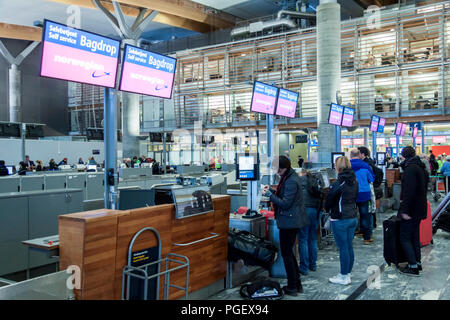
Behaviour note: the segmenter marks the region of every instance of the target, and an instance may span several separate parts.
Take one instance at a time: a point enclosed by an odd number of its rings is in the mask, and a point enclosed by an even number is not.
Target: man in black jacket
[[[398,268],[401,273],[414,276],[419,276],[419,271],[422,271],[421,262],[420,222],[427,217],[427,188],[429,177],[425,169],[425,165],[416,155],[415,150],[409,146],[404,148],[401,154],[405,160],[400,164],[403,170],[401,186],[400,207],[398,213],[399,218],[401,218],[400,225],[400,235],[399,235],[401,246],[408,260],[408,266]]]

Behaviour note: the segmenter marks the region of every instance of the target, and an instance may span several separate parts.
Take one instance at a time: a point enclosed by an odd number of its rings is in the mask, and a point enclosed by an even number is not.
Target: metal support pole
[[[163,160],[162,158],[163,166],[163,173],[166,174],[166,166],[167,168],[166,159],[166,132],[164,132],[163,135]]]
[[[22,161],[26,162],[25,161],[26,153],[26,145],[25,147],[26,141],[26,125],[25,123],[21,123],[21,137],[22,151],[21,149]]]
[[[377,139],[377,134],[376,132],[372,132],[372,158],[375,159],[376,159],[377,147],[376,141]]]
[[[336,152],[341,152],[341,128],[339,126],[335,126],[335,138]]]
[[[423,121],[421,124],[422,131],[421,129],[422,142],[421,145],[421,151],[423,155],[425,152],[425,129]]]
[[[104,137],[105,159],[105,192],[104,196],[105,204],[105,208],[110,209],[116,209],[116,186],[117,182],[116,165],[117,136],[116,121],[116,100],[115,90],[108,88],[104,88]]]
[[[400,154],[399,149],[399,141],[400,139],[398,135],[396,137],[396,148],[397,162],[399,161],[399,152]]]
[[[272,170],[273,154],[273,132],[274,126],[273,115],[267,115],[266,118],[266,126],[267,134],[266,132],[267,140],[267,147],[268,163],[269,181],[269,185],[273,185],[273,174]]]
[[[366,147],[368,144],[368,137],[367,128],[364,128],[363,132],[364,144]]]

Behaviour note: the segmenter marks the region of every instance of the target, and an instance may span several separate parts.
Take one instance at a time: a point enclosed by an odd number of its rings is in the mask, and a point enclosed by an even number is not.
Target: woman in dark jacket
[[[288,281],[288,285],[283,287],[283,291],[289,295],[296,296],[298,291],[302,294],[303,290],[300,278],[300,272],[298,263],[294,254],[294,247],[297,233],[300,229],[308,224],[308,218],[305,212],[302,187],[300,179],[296,172],[292,169],[290,160],[284,156],[279,156],[278,163],[274,161],[274,167],[281,177],[277,190],[270,189],[266,186],[264,194],[273,203],[275,210],[275,217],[279,231],[281,255],[282,255],[287,276]]]
[[[338,176],[337,180],[331,185],[326,199],[325,208],[326,211],[331,210],[331,225],[336,244],[340,252],[340,264],[341,272],[336,276],[329,279],[330,282],[338,284],[347,285],[351,283],[350,275],[354,264],[354,253],[352,243],[357,224],[357,209],[356,200],[358,193],[358,183],[355,174],[351,168],[351,164],[347,157],[343,156],[337,159],[335,165]]]

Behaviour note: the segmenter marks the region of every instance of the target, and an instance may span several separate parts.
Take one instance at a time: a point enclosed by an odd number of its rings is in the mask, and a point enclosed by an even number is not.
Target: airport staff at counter
[[[280,233],[280,244],[281,252],[288,280],[288,285],[282,288],[286,295],[297,296],[297,292],[302,293],[303,290],[301,282],[299,265],[294,254],[294,247],[297,235],[300,229],[309,223],[304,204],[302,184],[299,177],[296,172],[292,169],[290,160],[286,156],[281,156],[273,163],[273,170],[278,173],[281,177],[277,190],[270,189],[267,185],[264,189],[264,196],[269,197],[275,208],[275,217]]]

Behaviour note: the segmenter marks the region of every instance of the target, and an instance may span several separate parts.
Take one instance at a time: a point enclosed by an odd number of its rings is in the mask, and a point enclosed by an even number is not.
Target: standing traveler
[[[421,260],[420,227],[420,222],[427,217],[427,186],[429,178],[422,161],[416,155],[414,148],[409,146],[404,148],[401,155],[405,159],[401,164],[403,171],[401,186],[400,205],[397,216],[401,219],[400,224],[400,232],[399,237],[401,246],[408,261],[408,266],[399,268],[399,272],[409,275],[415,276],[419,276],[419,271],[422,271]]]
[[[369,211],[369,202],[371,199],[371,190],[370,185],[375,179],[373,172],[369,165],[360,159],[360,153],[358,149],[352,149],[350,153],[351,161],[350,159],[351,168],[355,173],[358,183],[359,188],[358,191],[358,195],[356,201],[359,210],[360,216],[360,230],[363,235],[364,244],[367,245],[373,242],[372,234],[373,226],[373,215]]]
[[[369,165],[374,173],[375,179],[373,183],[373,196],[374,200],[372,204],[372,210],[370,210],[373,216],[373,227],[376,228],[376,211],[379,207],[380,200],[383,196],[383,190],[381,186],[384,177],[383,170],[379,168],[376,164],[373,159],[370,158],[370,150],[366,147],[359,147],[358,149],[361,155],[361,159]]]
[[[300,154],[298,157],[298,164],[299,168],[302,168],[303,166],[304,160]]]
[[[273,165],[274,171],[278,172],[281,178],[276,191],[266,186],[264,190],[263,195],[270,198],[275,210],[275,217],[279,231],[281,255],[283,259],[287,277],[287,286],[283,286],[283,291],[289,295],[296,296],[298,291],[302,294],[303,290],[301,282],[299,266],[294,253],[294,248],[297,234],[300,229],[308,224],[308,217],[305,211],[303,195],[303,190],[300,179],[296,172],[291,168],[291,163],[287,157],[280,155]]]
[[[437,159],[438,167],[438,171],[439,173],[443,164],[443,160],[442,155],[438,155]]]
[[[331,225],[336,244],[339,249],[340,267],[340,273],[329,279],[330,282],[338,284],[347,285],[351,283],[351,273],[354,262],[354,252],[352,243],[357,224],[357,206],[356,201],[358,194],[358,182],[354,172],[351,169],[351,164],[347,157],[344,156],[337,158],[335,165],[338,175],[337,180],[332,183],[329,189],[329,192],[326,198],[325,207],[325,211],[331,211]]]
[[[318,251],[317,238],[317,230],[319,223],[322,204],[322,195],[317,178],[313,176],[309,170],[303,172],[300,178],[303,188],[303,195],[306,213],[309,220],[309,224],[300,229],[297,236],[298,242],[298,248],[300,260],[299,268],[302,275],[308,275],[308,270],[312,271],[316,271],[317,266],[316,265]]]
[[[440,172],[442,175],[449,176],[450,174],[450,156],[447,156],[446,160],[443,164],[440,170]]]

